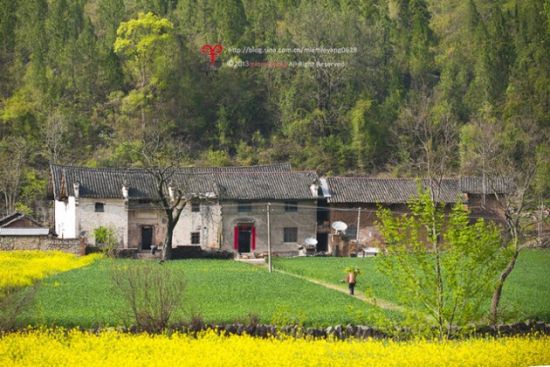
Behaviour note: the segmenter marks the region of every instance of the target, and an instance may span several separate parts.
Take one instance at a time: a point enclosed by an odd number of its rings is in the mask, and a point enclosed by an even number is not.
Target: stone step
[[[236,261],[242,262],[254,265],[265,265],[266,263],[265,259],[261,258],[235,258]]]
[[[140,259],[154,259],[156,260],[161,259],[161,253],[162,252],[158,251],[153,255],[150,251],[139,251],[137,254],[137,258]]]

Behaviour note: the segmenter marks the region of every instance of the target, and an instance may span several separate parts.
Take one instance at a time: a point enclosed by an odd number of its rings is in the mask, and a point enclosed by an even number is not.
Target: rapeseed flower
[[[0,289],[9,286],[27,286],[40,279],[53,274],[70,270],[88,265],[103,255],[96,254],[80,257],[59,251],[33,251],[12,251],[0,252]]]
[[[262,339],[249,336],[219,336],[213,331],[205,332],[197,338],[182,334],[164,335],[130,334],[111,330],[95,333],[76,330],[65,331],[44,329],[6,334],[0,338],[0,365],[5,366],[197,366],[405,366],[523,366],[547,364],[550,360],[550,337],[512,337],[497,339],[475,339],[439,342],[431,341],[418,341],[402,342],[371,340],[347,340],[343,341],[318,339],[272,338]]]

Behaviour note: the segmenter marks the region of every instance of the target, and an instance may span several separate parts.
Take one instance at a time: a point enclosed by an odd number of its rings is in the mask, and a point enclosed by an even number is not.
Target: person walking
[[[347,282],[350,294],[350,295],[354,295],[354,290],[356,285],[357,277],[360,273],[360,272],[359,268],[355,267],[348,267],[350,268],[346,268],[347,275],[345,281]]]

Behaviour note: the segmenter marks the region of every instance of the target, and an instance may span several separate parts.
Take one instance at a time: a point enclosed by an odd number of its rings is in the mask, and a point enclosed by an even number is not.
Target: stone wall
[[[384,339],[407,340],[416,337],[405,330],[392,331],[391,335],[379,329],[364,325],[337,325],[324,328],[306,327],[295,325],[280,326],[255,323],[210,324],[198,321],[191,324],[180,325],[175,329],[180,332],[195,335],[206,330],[212,330],[221,335],[247,335],[264,338],[271,337],[288,337],[326,339],[324,338],[347,339]],[[475,329],[466,331],[456,330],[457,332],[451,338],[486,337],[501,337],[531,335],[535,333],[541,335],[550,335],[550,325],[543,322],[526,321],[513,324],[506,324],[495,326],[481,326]]]
[[[57,250],[78,255],[82,254],[83,248],[84,247],[79,239],[60,239],[47,236],[0,236],[0,251],[21,250]]]

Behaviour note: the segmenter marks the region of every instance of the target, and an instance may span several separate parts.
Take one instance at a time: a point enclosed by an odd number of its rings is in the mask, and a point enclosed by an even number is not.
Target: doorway
[[[247,253],[251,251],[251,226],[245,225],[241,225],[239,226],[239,230],[238,249],[239,253]]]
[[[328,251],[328,233],[317,233],[317,242],[316,251],[319,252],[324,252]]]
[[[150,250],[153,240],[153,227],[151,226],[142,226],[141,229],[141,249],[144,250]]]
[[[247,253],[251,252],[255,250],[255,228],[253,224],[247,224],[245,223],[236,225],[234,229],[234,249],[241,253]]]

